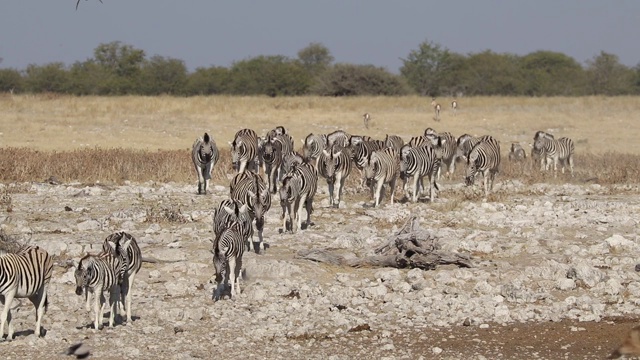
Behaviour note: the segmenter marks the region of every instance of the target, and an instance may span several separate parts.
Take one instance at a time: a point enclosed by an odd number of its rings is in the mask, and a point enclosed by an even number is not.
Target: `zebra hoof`
[[[334,208],[339,208],[339,203],[335,203],[331,206]]]

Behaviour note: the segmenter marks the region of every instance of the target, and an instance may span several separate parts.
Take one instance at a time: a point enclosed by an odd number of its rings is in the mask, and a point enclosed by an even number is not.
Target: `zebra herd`
[[[98,329],[102,319],[104,304],[108,298],[110,315],[109,326],[113,326],[118,303],[125,309],[127,322],[132,323],[131,308],[131,291],[135,277],[141,267],[142,259],[140,249],[134,237],[126,232],[117,232],[105,237],[102,253],[96,254],[87,254],[80,259],[74,274],[76,282],[76,295],[85,295],[87,311],[90,311],[90,294],[94,296],[94,328]],[[4,305],[0,320],[0,339],[4,334],[5,323],[8,327],[7,339],[12,340],[14,332],[10,310],[11,304],[14,298],[28,298],[36,307],[36,322],[35,333],[40,336],[44,335],[41,329],[42,318],[48,307],[48,289],[53,269],[53,258],[43,249],[36,246],[25,246],[17,251],[0,254],[0,300]]]
[[[402,188],[405,198],[416,203],[425,190],[423,179],[427,177],[429,184],[429,200],[433,202],[441,188],[438,183],[442,168],[446,166],[446,177],[452,179],[457,161],[463,161],[466,165],[464,181],[467,186],[473,185],[478,174],[482,176],[485,197],[492,191],[495,178],[500,169],[501,155],[500,142],[491,135],[477,136],[465,134],[457,138],[448,132],[438,132],[428,127],[422,135],[412,137],[407,143],[398,135],[386,135],[384,141],[361,135],[353,135],[341,130],[326,134],[310,134],[303,139],[301,151],[296,151],[293,139],[284,127],[278,126],[261,137],[252,129],[243,129],[237,132],[231,142],[231,163],[236,174],[231,181],[229,198],[221,201],[214,211],[212,249],[217,286],[213,299],[219,299],[226,284],[230,283],[232,297],[240,293],[239,278],[245,247],[258,253],[267,249],[263,240],[264,216],[271,206],[271,196],[278,196],[281,204],[282,231],[294,233],[312,224],[313,203],[320,176],[324,178],[328,187],[330,207],[340,207],[346,178],[354,167],[360,171],[360,187],[368,187],[373,207],[380,206],[385,186],[391,204],[395,201],[396,185],[400,179],[403,183]],[[555,140],[551,134],[540,131],[535,134],[531,152],[533,158],[540,161],[542,170],[547,170],[553,161],[555,170],[558,162],[568,163],[573,175],[573,142],[567,138]],[[199,177],[198,193],[202,190],[200,174],[212,171],[208,164],[199,161],[197,155],[204,143],[216,143],[206,135],[195,142],[193,149],[193,161]],[[523,160],[527,156],[520,145],[513,143],[508,158],[513,161]],[[218,149],[214,146],[211,154],[207,158],[213,163],[219,159]],[[302,208],[306,209],[306,221],[302,221]],[[258,232],[258,245],[253,240],[254,232]],[[365,125],[370,117],[365,114]]]

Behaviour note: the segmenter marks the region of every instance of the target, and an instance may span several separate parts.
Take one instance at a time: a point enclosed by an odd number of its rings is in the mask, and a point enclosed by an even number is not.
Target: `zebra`
[[[217,286],[213,296],[213,300],[219,300],[222,289],[226,283],[231,282],[231,297],[235,298],[241,291],[239,282],[242,265],[242,259],[244,251],[244,244],[247,240],[244,234],[240,222],[233,222],[220,233],[215,239],[213,245],[213,263],[215,271],[215,279]]]
[[[550,162],[553,161],[554,176],[557,176],[557,165],[559,161],[562,162],[562,173],[564,173],[567,163],[570,169],[571,176],[573,176],[573,155],[575,150],[575,146],[573,142],[570,138],[565,137],[555,140],[552,135],[546,133],[538,130],[534,136],[534,149],[541,154],[541,171],[543,167],[546,171],[550,165]]]
[[[426,144],[431,144],[430,140],[425,136],[415,136],[414,138],[413,136],[407,144],[411,147],[417,147],[422,146]]]
[[[218,207],[214,209],[213,220],[213,227],[214,239],[221,234],[224,229],[230,226],[234,222],[239,222],[241,225],[242,234],[248,239],[253,236],[253,231],[252,220],[248,209],[248,205],[229,199],[224,199],[219,203]]]
[[[501,159],[499,142],[492,137],[490,137],[484,141],[480,141],[471,151],[467,159],[467,165],[465,181],[466,185],[469,186],[473,185],[476,173],[480,173],[483,175],[484,189],[485,196],[488,196],[490,190],[492,190],[495,176],[499,169]]]
[[[410,176],[413,180],[412,188],[413,192],[411,200],[415,203],[418,199],[418,195],[422,186],[422,178],[428,175],[430,186],[430,201],[433,202],[435,198],[435,191],[439,189],[436,180],[440,168],[441,160],[434,148],[428,145],[424,145],[416,148],[409,148],[407,152],[401,153],[400,170],[405,180],[405,185]]]
[[[140,271],[142,264],[142,257],[140,248],[134,236],[129,233],[123,231],[119,231],[106,237],[103,243],[102,253],[108,253],[112,256],[119,256],[125,267],[126,271],[122,277],[120,285],[120,301],[125,310],[127,323],[132,323],[132,317],[131,312],[132,290],[136,275]]]
[[[253,172],[249,171],[243,173],[237,174],[232,180],[230,184],[230,199],[247,205],[252,222],[255,220],[255,227],[258,234],[258,246],[255,252],[260,253],[261,246],[264,250],[263,236],[264,222],[264,216],[271,206],[271,197],[267,186],[262,178]],[[251,241],[253,244],[253,236],[251,236]],[[249,250],[251,246],[249,242],[248,246]]]
[[[345,181],[351,170],[351,159],[347,149],[340,149],[336,150],[334,147],[328,150],[323,150],[323,154],[320,159],[319,167],[319,174],[325,178],[328,184],[329,196],[329,201],[331,206],[338,208],[341,199]]]
[[[209,134],[205,132],[203,137],[196,139],[192,146],[192,159],[198,178],[198,194],[206,194],[209,180],[211,179],[211,175],[213,168],[219,159],[219,152],[215,142],[209,135]]]
[[[453,101],[452,99],[451,105],[452,111],[454,116],[457,115],[458,105],[458,103],[456,99],[454,99]]]
[[[511,146],[509,156],[509,160],[512,162],[520,162],[525,160],[527,156],[525,151],[522,146],[518,143],[512,143]]]
[[[317,163],[317,160],[322,152],[322,151],[327,145],[327,135],[322,135],[310,133],[306,138],[301,141],[303,142],[302,155],[306,162],[312,162]]]
[[[482,141],[496,141],[491,135],[484,135],[479,137],[475,137],[468,134],[463,134],[457,139],[456,144],[456,158],[461,158],[465,162],[467,162],[469,154],[475,145]]]
[[[336,145],[344,148],[348,146],[349,140],[351,136],[351,135],[341,130],[337,130],[327,135],[327,140],[326,147],[324,148],[329,148],[334,145]]]
[[[301,217],[302,207],[305,206],[307,214],[306,229],[311,225],[311,215],[313,211],[313,201],[317,188],[318,172],[314,167],[306,163],[303,163],[293,169],[293,171],[286,175],[282,182],[279,194],[282,208],[283,231],[287,230],[287,224],[286,215],[288,212],[292,233],[296,233],[298,229],[302,229],[302,224]]]
[[[283,143],[274,139],[268,139],[264,145],[261,156],[265,166],[265,173],[267,176],[269,189],[272,193],[276,193],[277,187],[277,182],[280,177],[282,162]]]
[[[254,130],[250,129],[242,129],[235,134],[233,142],[229,142],[231,149],[231,155],[233,168],[239,173],[243,173],[246,168],[257,172],[258,156],[258,137]]]
[[[109,326],[113,328],[118,295],[119,291],[118,286],[119,281],[118,278],[123,275],[126,269],[121,262],[119,256],[114,256],[109,253],[103,253],[98,255],[86,254],[80,261],[74,274],[76,282],[76,294],[81,296],[84,291],[87,302],[87,308],[89,311],[89,293],[94,293],[94,328],[98,330],[101,322],[105,300],[104,293],[106,290],[109,294],[110,315],[109,320]]]
[[[400,136],[394,135],[389,135],[387,134],[385,138],[384,143],[385,147],[390,147],[395,149],[396,151],[400,151],[401,147],[404,145],[404,141]]]
[[[282,172],[280,172],[284,175],[288,173],[296,166],[304,162],[305,162],[305,160],[303,156],[296,152],[289,152],[291,153],[283,154],[282,167]]]
[[[4,305],[1,316],[0,329],[0,339],[4,334],[5,322],[8,326],[8,340],[12,340],[14,332],[10,310],[11,304],[14,298],[29,298],[36,310],[36,320],[35,335],[44,336],[41,330],[42,318],[48,307],[48,296],[47,292],[53,269],[52,257],[44,250],[36,246],[28,246],[14,253],[6,253],[0,256],[0,299]]]
[[[384,148],[384,143],[380,142],[372,141],[363,141],[356,144],[351,153],[353,164],[360,171],[361,177],[361,187],[365,184],[366,179],[364,169],[369,158],[371,153],[377,150],[380,150]]]
[[[441,164],[447,165],[447,174],[450,179],[452,177],[455,170],[455,166],[457,150],[456,138],[450,132],[444,132],[438,135],[432,134],[425,135],[431,142],[438,156],[441,160]],[[439,169],[437,177],[440,178],[440,171]]]
[[[394,202],[394,196],[396,183],[400,170],[399,156],[397,151],[391,148],[386,148],[371,153],[364,168],[366,178],[369,183],[374,194],[374,207],[379,207],[382,187],[385,183],[389,183],[390,199],[392,205]]]
[[[369,129],[369,123],[371,119],[371,117],[369,113],[364,113],[363,115],[363,119],[364,125],[366,129]]]
[[[436,102],[436,98],[434,97],[433,97],[431,102],[431,106],[432,106],[435,112],[435,116],[434,119],[436,121],[440,121],[440,116],[441,106],[440,104]]]

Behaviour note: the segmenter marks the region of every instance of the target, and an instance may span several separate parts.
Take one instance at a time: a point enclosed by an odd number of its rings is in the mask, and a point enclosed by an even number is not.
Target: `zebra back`
[[[340,130],[337,130],[327,135],[327,147],[330,147],[334,145],[337,145],[341,147],[347,147],[349,142],[350,136],[349,134],[344,131]]]
[[[0,256],[0,295],[5,295],[12,289],[16,289],[16,297],[20,298],[27,297],[34,295],[45,285],[49,283],[52,275],[53,267],[53,262],[52,258],[45,250],[41,249],[37,246],[28,246],[15,253],[7,253]]]
[[[210,179],[211,170],[219,160],[219,152],[215,141],[205,132],[203,137],[196,139],[192,146],[192,160],[197,171],[200,169],[207,169],[206,171],[202,170],[205,177],[205,179]]]
[[[389,147],[393,148],[398,151],[399,151],[404,144],[404,140],[399,136],[395,135],[389,135],[387,134],[384,141],[385,147]]]

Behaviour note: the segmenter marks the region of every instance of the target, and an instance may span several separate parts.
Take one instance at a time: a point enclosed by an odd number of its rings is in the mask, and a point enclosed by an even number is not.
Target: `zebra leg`
[[[342,196],[342,192],[344,185],[345,179],[342,175],[342,173],[340,173],[336,175],[335,183],[337,184],[338,188],[336,191],[337,193],[337,201],[334,205],[335,208],[339,208],[339,206]]]
[[[239,255],[239,257],[237,257],[235,262],[236,262],[233,274],[234,278],[235,276],[236,290],[238,296],[239,296],[241,292],[240,282],[241,276],[242,263],[242,259]]]
[[[45,308],[45,304],[47,300],[47,285],[43,285],[43,287],[35,294],[29,297],[29,299],[33,304],[36,310],[36,326],[34,332],[37,336],[42,336],[41,327],[42,318],[44,314]]]
[[[120,287],[118,284],[114,284],[109,290],[109,306],[110,310],[109,323],[109,327],[113,327],[114,325],[115,315],[117,307],[118,300],[120,296]]]
[[[11,322],[10,307],[14,297],[17,291],[17,287],[16,289],[10,290],[4,297],[4,305],[3,310],[0,316],[0,339],[4,334],[4,329],[5,323],[8,323],[9,330],[9,334],[7,340],[12,340],[13,331]]]
[[[418,174],[416,174],[412,177],[412,181],[413,193],[411,199],[412,202],[417,202],[418,198],[418,186],[419,178]]]
[[[127,283],[127,290],[125,295],[126,301],[126,308],[125,306],[127,322],[130,323],[132,322],[131,307],[132,296],[132,292],[131,292],[134,281],[136,274],[137,273],[131,273],[128,278]]]
[[[574,175],[573,162],[573,157],[571,154],[567,159],[567,163],[568,161],[571,177],[575,176]]]
[[[298,202],[296,211],[296,219],[297,223],[296,230],[302,230],[302,226],[301,228],[302,222],[301,218],[302,220],[301,214],[302,216],[302,210],[303,206],[305,206],[307,198],[307,195],[302,195],[304,196],[301,196]]]
[[[390,196],[390,200],[391,204],[394,204],[394,198],[395,194],[397,177],[395,177],[390,181],[389,186]]]
[[[99,284],[99,290],[94,291],[94,327],[97,331],[98,330],[101,323],[101,319],[103,314],[102,309],[103,311],[103,305],[104,303],[102,286],[103,285]]]
[[[229,281],[231,286],[231,298],[235,299],[236,295],[236,280],[235,271],[236,263],[236,259],[233,255],[232,257],[228,259],[228,264],[229,270],[227,273],[229,277]]]
[[[384,179],[381,179],[377,181],[374,195],[374,207],[378,207],[380,202],[380,196],[382,189],[384,181]],[[373,185],[372,188],[373,190]]]
[[[313,211],[313,198],[310,198],[308,196],[305,202],[306,211],[307,213],[306,226],[307,230],[311,225],[311,215]]]
[[[333,193],[335,186],[334,182],[335,183],[338,179],[334,179],[334,181],[329,181],[331,180],[327,179],[327,184],[329,187],[329,204],[334,207],[337,207],[333,205],[335,204],[334,203]]]
[[[282,204],[282,213],[281,217],[282,225],[282,231],[284,234],[287,230],[287,214],[288,216],[287,206],[286,204]]]

